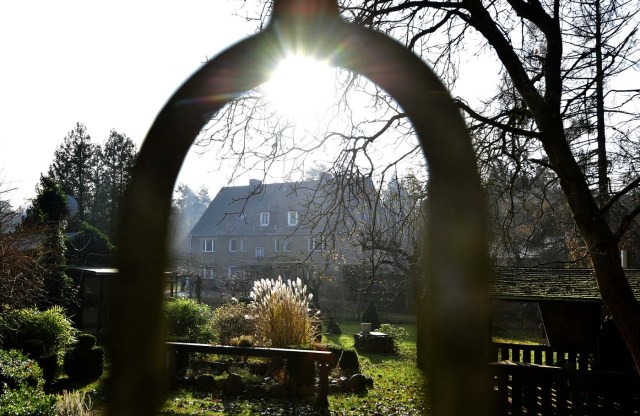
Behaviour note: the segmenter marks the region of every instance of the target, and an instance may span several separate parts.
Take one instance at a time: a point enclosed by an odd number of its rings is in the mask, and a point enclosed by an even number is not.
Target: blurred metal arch
[[[335,65],[358,73],[368,78],[394,97],[411,119],[427,159],[430,179],[429,222],[425,239],[428,255],[428,301],[419,307],[419,313],[428,314],[429,328],[428,371],[429,405],[433,415],[488,414],[485,348],[488,340],[488,306],[485,283],[487,265],[483,197],[472,148],[464,123],[448,92],[434,74],[420,59],[386,36],[345,22],[340,18],[335,0],[275,0],[272,19],[264,31],[228,49],[206,64],[182,85],[160,112],[142,145],[131,183],[123,201],[118,239],[120,275],[111,298],[111,340],[109,349],[112,365],[108,385],[109,413],[113,415],[156,415],[165,385],[163,374],[164,338],[161,328],[162,276],[166,263],[168,224],[172,191],[181,166],[192,143],[212,114],[244,92],[254,88],[266,80],[267,72],[286,52],[302,50],[330,60]]]

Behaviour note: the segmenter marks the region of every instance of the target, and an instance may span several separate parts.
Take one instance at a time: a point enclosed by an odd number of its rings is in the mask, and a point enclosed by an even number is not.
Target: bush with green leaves
[[[399,346],[408,335],[408,333],[406,329],[400,326],[396,326],[391,324],[386,323],[381,325],[380,326],[379,331],[384,333],[390,336],[393,340],[394,346],[397,352]]]
[[[253,289],[250,294],[251,301],[250,305],[255,323],[255,331],[258,342],[271,347],[280,347],[303,346],[312,344],[317,334],[319,319],[317,315],[310,312],[309,305],[313,294],[307,294],[307,288],[299,278],[294,281],[284,281],[279,276],[277,280],[263,279],[254,282]]]
[[[255,331],[255,325],[254,320],[251,315],[252,310],[248,304],[236,301],[224,304],[214,310],[211,325],[219,343],[225,345],[230,345],[232,339],[244,336],[252,336]]]
[[[44,382],[41,369],[33,360],[29,359],[17,350],[0,350],[0,416],[30,416],[35,415],[56,416],[56,396],[44,393],[43,388]]]
[[[372,299],[363,313],[361,318],[361,322],[366,323],[371,323],[371,330],[374,331],[378,330],[381,324],[375,303]]]
[[[174,341],[207,343],[212,341],[214,336],[211,330],[210,323],[212,316],[212,312],[208,305],[186,298],[176,298],[165,302],[164,309],[168,330],[169,338]]]
[[[70,379],[80,381],[91,381],[97,379],[103,374],[104,366],[104,349],[96,345],[96,337],[90,334],[83,333],[78,336],[78,340],[74,347],[66,352],[64,356],[63,365],[64,372],[68,375]]]
[[[73,327],[70,319],[66,316],[62,307],[54,306],[46,310],[42,311],[35,308],[20,309],[4,313],[2,319],[3,323],[0,327],[0,337],[3,349],[18,349],[30,352],[38,350],[41,356],[53,356],[59,354],[74,343],[76,331]]]

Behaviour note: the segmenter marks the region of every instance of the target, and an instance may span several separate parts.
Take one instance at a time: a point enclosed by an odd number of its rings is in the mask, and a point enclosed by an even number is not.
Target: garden
[[[354,345],[354,335],[361,332],[361,322],[334,322],[309,309],[311,297],[301,281],[263,280],[256,282],[249,298],[244,301],[232,299],[216,308],[185,298],[170,298],[164,304],[169,341],[224,345],[255,349],[285,349],[329,351],[333,358],[328,370],[328,407],[317,408],[318,382],[314,367],[291,359],[195,353],[183,354],[169,376],[171,386],[161,410],[162,415],[222,414],[269,415],[298,414],[423,414],[423,376],[416,367],[416,337],[414,325],[380,324],[373,301],[362,318],[372,324],[372,330],[386,333],[392,341],[392,349],[383,353]],[[100,415],[106,413],[106,400],[103,386],[109,370],[103,347],[97,345],[95,336],[77,331],[61,307],[54,307],[46,310],[24,309],[5,311],[0,326],[0,387],[0,415]]]

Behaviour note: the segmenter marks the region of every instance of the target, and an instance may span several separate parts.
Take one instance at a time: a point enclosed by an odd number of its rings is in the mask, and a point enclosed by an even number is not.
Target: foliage
[[[196,194],[188,185],[180,183],[175,191],[175,195],[172,202],[172,210],[171,219],[175,234],[173,238],[174,244],[174,248],[178,253],[188,251],[188,235],[207,208],[211,200],[207,190],[203,185]]]
[[[43,256],[42,261],[46,270],[44,277],[44,296],[39,303],[40,306],[59,305],[70,309],[75,306],[76,298],[76,292],[73,282],[66,273],[66,248],[64,242],[64,230],[66,226],[66,219],[68,214],[67,205],[67,199],[59,184],[53,178],[41,176],[36,196],[23,222],[23,227],[30,227],[39,226],[42,230],[41,243]]]
[[[256,336],[259,342],[272,347],[283,347],[308,345],[312,343],[316,335],[318,320],[317,314],[312,316],[309,311],[309,304],[313,295],[307,293],[307,287],[303,285],[300,279],[284,281],[279,276],[277,280],[264,279],[254,282],[254,287],[250,295],[252,300],[250,304],[256,327]]]
[[[55,415],[55,396],[47,394],[42,390],[44,382],[40,368],[35,362],[27,358],[21,353],[15,350],[8,351],[0,350],[0,416],[10,416]]]
[[[99,161],[100,148],[93,144],[85,126],[81,123],[77,123],[74,129],[68,132],[62,143],[56,150],[54,154],[54,159],[49,168],[48,175],[55,181],[60,184],[65,194],[73,196],[78,203],[77,221],[83,221],[89,219],[95,202],[94,198],[96,189],[95,176]]]
[[[42,387],[43,383],[42,372],[39,366],[33,360],[29,359],[17,350],[6,350],[0,349],[0,386],[5,386],[12,389],[18,388],[22,385],[27,385],[33,387]]]
[[[379,326],[379,331],[388,335],[393,339],[395,349],[397,350],[399,346],[408,335],[407,330],[403,327],[386,323]]]
[[[371,328],[373,331],[377,330],[380,326],[380,320],[375,302],[372,299],[363,313],[361,318],[361,322],[366,323],[371,323]]]
[[[77,230],[83,221],[90,223],[111,238],[114,236],[119,203],[130,177],[137,153],[135,145],[131,139],[113,129],[103,147],[93,142],[84,124],[78,122],[73,130],[69,131],[54,153],[54,158],[48,170],[48,176],[61,185],[63,193],[74,197],[78,204],[78,213],[71,220],[70,229]]]
[[[97,339],[94,335],[87,333],[79,333],[76,338],[77,340],[75,345],[74,348],[85,349],[90,349],[96,346]]]
[[[229,344],[233,346],[242,347],[253,347],[255,343],[255,340],[253,336],[249,335],[241,335],[241,336],[233,338],[230,340]]]
[[[64,390],[56,405],[57,416],[88,416],[92,415],[92,402],[90,397],[85,393],[78,391],[68,391]]]
[[[165,303],[164,310],[170,339],[177,341],[192,342],[210,342],[214,338],[209,324],[212,317],[212,311],[206,304],[200,303],[194,300],[185,298],[176,298]]]
[[[7,312],[0,326],[0,338],[2,342],[3,348],[20,348],[35,340],[43,343],[44,356],[57,355],[75,342],[75,331],[70,320],[60,306],[54,306],[42,312],[34,307]]]
[[[211,321],[212,328],[217,337],[218,342],[224,345],[229,345],[234,338],[253,335],[255,331],[255,323],[251,316],[252,309],[246,304],[241,302],[234,301],[224,304],[217,308],[213,312],[213,317]]]
[[[46,393],[42,390],[31,387],[25,387],[14,390],[7,390],[0,395],[0,416],[56,416],[56,396]]]
[[[70,379],[84,382],[98,379],[103,374],[104,368],[104,348],[95,346],[90,348],[85,348],[77,347],[66,352],[64,356],[63,365],[64,372],[68,375]]]
[[[4,305],[11,310],[31,306],[41,299],[44,293],[44,276],[47,272],[47,265],[43,260],[44,246],[33,246],[33,242],[42,232],[42,228],[33,226],[31,227],[21,227],[12,232],[0,228],[0,305]],[[4,314],[4,309],[0,309],[0,315]]]
[[[400,355],[394,356],[361,355],[359,359],[362,373],[374,378],[374,388],[369,390],[366,395],[342,394],[329,395],[329,414],[334,415],[367,415],[372,414],[393,415],[416,415],[427,414],[423,401],[424,376],[415,366],[416,342],[416,330],[414,325],[405,325],[408,336],[401,346]],[[223,397],[195,394],[186,389],[172,392],[159,414],[169,416],[188,415],[204,413],[216,416],[231,414],[247,416],[252,415],[289,415],[310,416],[320,414],[307,401],[238,399],[231,401]],[[359,323],[348,323],[342,323],[343,335],[323,337],[328,347],[353,351],[353,334],[359,331]]]
[[[96,345],[96,337],[87,333],[82,333],[77,336],[77,340],[73,347],[64,353],[63,364],[64,372],[68,375],[70,379],[84,382],[94,380],[98,378],[103,374],[104,368],[104,349]]]
[[[68,262],[73,265],[77,265],[87,267],[107,267],[111,265],[112,261],[111,257],[114,251],[114,247],[106,234],[105,234],[95,227],[83,221],[80,225],[78,233],[73,236],[66,239],[67,255]]]
[[[115,237],[116,222],[121,199],[130,180],[137,155],[136,147],[131,138],[115,130],[111,130],[108,138],[99,152],[99,165],[96,180],[98,185],[95,192],[95,203],[93,215],[93,224],[110,238]]]

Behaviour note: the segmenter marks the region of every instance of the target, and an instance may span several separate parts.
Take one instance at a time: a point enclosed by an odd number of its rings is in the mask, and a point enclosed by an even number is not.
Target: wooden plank
[[[294,358],[299,359],[308,358],[318,362],[318,379],[319,377],[318,390],[316,398],[316,406],[321,409],[328,409],[328,381],[329,365],[335,359],[330,351],[305,350],[295,349],[252,347],[241,347],[193,343],[173,342],[167,342],[167,355],[166,364],[169,374],[175,374],[176,368],[176,355],[179,353],[190,352],[207,353],[223,355],[251,356],[264,357],[282,357],[292,359]],[[175,384],[171,380],[170,383]]]
[[[542,356],[543,354],[543,349],[537,348],[534,351],[534,363],[537,364],[543,364]]]
[[[263,357],[309,356],[318,361],[326,362],[332,360],[332,353],[329,351],[307,350],[276,348],[254,347],[241,347],[221,345],[217,345],[193,343],[173,342],[166,342],[167,347],[192,352],[208,353],[224,355],[252,356]]]

